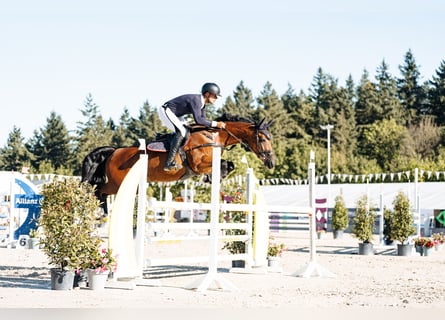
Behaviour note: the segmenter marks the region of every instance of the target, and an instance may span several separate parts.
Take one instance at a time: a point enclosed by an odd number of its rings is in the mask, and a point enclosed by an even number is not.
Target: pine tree
[[[138,145],[138,139],[146,139],[147,142],[154,140],[157,133],[162,132],[167,132],[170,130],[163,125],[159,117],[156,109],[150,105],[147,100],[143,105],[139,111],[139,114],[137,118],[132,118],[129,125],[129,134],[128,138],[133,141],[133,145]]]
[[[329,94],[329,75],[325,74],[320,67],[317,72],[309,89],[310,95],[310,99],[313,105],[313,115],[311,125],[310,133],[312,136],[320,138],[324,136],[324,135],[319,125],[329,124],[329,108],[330,108],[328,96]]]
[[[420,80],[420,70],[410,49],[406,54],[404,64],[399,66],[402,78],[397,79],[398,96],[405,112],[404,113],[406,118],[407,124],[418,124],[421,116],[424,116],[426,112],[425,103],[426,94],[424,90],[424,87],[419,84]]]
[[[94,102],[91,94],[88,94],[84,103],[84,107],[81,111],[82,115],[86,118],[84,122],[77,122],[76,139],[75,151],[76,157],[74,169],[75,174],[80,174],[81,164],[86,155],[98,147],[111,145],[111,141],[113,136],[113,133],[109,126],[109,123],[105,122],[99,111],[99,106]]]
[[[292,138],[299,139],[303,139],[310,142],[311,137],[309,134],[309,128],[312,122],[312,106],[307,96],[301,90],[299,95],[296,95],[292,87],[289,86],[286,92],[282,95],[281,99],[283,103],[283,106],[291,120],[292,129],[287,136],[290,140]]]
[[[286,138],[293,130],[292,123],[290,118],[288,114],[284,108],[282,102],[273,88],[271,83],[267,82],[261,91],[260,95],[257,99],[258,107],[255,118],[258,121],[266,117],[266,121],[274,120],[275,125],[272,125],[269,130],[274,140],[281,140]]]
[[[120,117],[119,125],[115,128],[112,140],[112,145],[119,147],[132,146],[130,145],[134,144],[134,139],[131,138],[130,128],[131,122],[131,117],[127,108],[124,108],[124,110]]]
[[[71,173],[70,166],[72,162],[72,148],[67,128],[62,120],[61,116],[52,111],[46,120],[47,122],[45,126],[38,131],[34,131],[34,135],[28,144],[29,149],[34,155],[33,166],[37,171],[43,163],[49,163],[54,170],[58,173]]]
[[[377,72],[376,76],[377,84],[378,102],[381,107],[382,111],[382,119],[393,119],[399,124],[405,125],[406,122],[404,118],[402,107],[399,100],[397,96],[397,86],[396,81],[393,77],[389,72],[389,68],[384,59],[381,64],[377,69]]]
[[[0,148],[0,169],[4,171],[16,171],[20,172],[23,167],[31,166],[29,165],[34,156],[29,152],[25,146],[23,137],[19,128],[14,126],[8,137],[6,144],[3,148]]]
[[[428,95],[430,106],[431,111],[436,120],[436,124],[439,126],[445,126],[445,60],[442,61],[439,67],[436,71],[436,73],[429,82],[431,86]]]
[[[356,122],[357,126],[363,126],[368,125],[378,120],[383,119],[383,110],[379,102],[376,85],[369,80],[369,74],[366,69],[364,71],[359,84],[357,88],[357,100],[355,104],[355,108]]]
[[[233,99],[230,97],[228,97],[219,112],[220,116],[224,113],[241,116],[241,117],[253,119],[255,112],[255,100],[253,97],[252,91],[245,86],[242,80],[238,85],[233,93]]]

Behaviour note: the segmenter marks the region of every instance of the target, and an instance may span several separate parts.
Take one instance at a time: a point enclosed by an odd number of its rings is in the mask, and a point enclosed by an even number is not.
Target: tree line
[[[276,158],[276,167],[270,170],[265,169],[252,153],[247,153],[239,146],[224,153],[223,157],[235,162],[237,168],[234,174],[244,173],[245,165],[241,160],[245,154],[250,167],[254,168],[258,178],[279,178],[300,179],[306,177],[310,150],[315,151],[317,174],[326,174],[327,160],[327,132],[321,126],[329,124],[333,126],[331,136],[331,173],[361,174],[410,170],[416,167],[426,170],[445,170],[445,60],[441,61],[433,76],[422,82],[420,69],[411,50],[407,50],[403,61],[398,67],[400,74],[396,76],[392,75],[384,58],[376,69],[374,79],[365,68],[359,81],[355,83],[350,75],[343,85],[333,76],[318,68],[308,91],[296,91],[290,84],[284,93],[279,95],[270,82],[266,82],[259,95],[255,97],[242,80],[219,109],[208,108],[208,118],[214,118],[225,113],[238,115],[258,121],[263,118],[275,120],[270,129]],[[82,159],[96,147],[107,145],[118,147],[136,145],[139,138],[153,140],[157,132],[166,132],[157,114],[157,106],[152,106],[148,101],[144,102],[136,118],[131,115],[126,107],[117,122],[112,119],[104,119],[92,95],[88,93],[81,110],[82,120],[78,122],[75,132],[68,132],[62,117],[53,111],[48,117],[45,126],[34,131],[32,137],[28,139],[22,136],[20,128],[14,127],[4,147],[0,148],[0,170],[19,171],[25,166],[33,173],[54,173],[80,176]]]

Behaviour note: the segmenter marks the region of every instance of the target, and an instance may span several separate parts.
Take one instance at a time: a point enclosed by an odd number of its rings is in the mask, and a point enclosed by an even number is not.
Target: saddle
[[[170,142],[172,139],[174,135],[174,133],[167,133],[165,134],[157,133],[155,137],[155,140],[147,144],[146,149],[147,147],[147,151],[160,152],[167,152],[170,148]]]
[[[147,144],[147,151],[158,152],[167,152],[170,148],[170,143],[175,134],[176,133],[156,133],[155,140]],[[186,127],[186,134],[181,147],[184,145],[189,138],[190,134],[194,132],[206,130],[212,130],[204,126],[194,124]]]

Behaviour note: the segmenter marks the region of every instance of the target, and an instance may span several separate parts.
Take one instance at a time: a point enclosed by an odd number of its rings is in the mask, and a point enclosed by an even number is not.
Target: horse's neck
[[[222,141],[220,141],[226,145],[224,146],[228,146],[236,144],[241,142],[247,140],[247,136],[249,135],[249,124],[240,122],[226,122],[226,130],[222,130],[219,134],[220,137]]]

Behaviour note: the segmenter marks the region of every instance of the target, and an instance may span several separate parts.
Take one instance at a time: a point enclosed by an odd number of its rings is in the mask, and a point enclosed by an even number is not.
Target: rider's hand
[[[216,127],[223,129],[225,128],[226,124],[223,122],[217,122]]]

